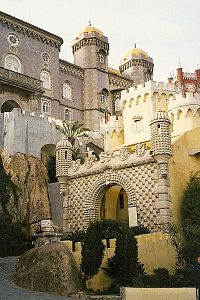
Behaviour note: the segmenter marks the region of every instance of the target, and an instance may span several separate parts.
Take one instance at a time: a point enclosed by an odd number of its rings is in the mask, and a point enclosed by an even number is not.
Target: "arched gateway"
[[[137,224],[137,218],[136,199],[134,190],[132,186],[123,176],[115,174],[111,174],[111,173],[108,169],[100,178],[95,181],[89,190],[86,199],[84,214],[85,223],[86,225],[92,220],[98,219],[99,213],[99,202],[101,199],[103,194],[109,187],[117,185],[121,186],[127,194],[128,202],[129,224],[131,226],[136,226]]]

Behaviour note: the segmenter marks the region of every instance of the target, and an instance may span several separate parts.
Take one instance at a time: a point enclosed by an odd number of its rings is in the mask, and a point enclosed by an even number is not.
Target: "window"
[[[50,114],[50,103],[47,101],[43,101],[42,104],[42,113],[49,114]]]
[[[120,193],[119,196],[119,202],[120,206],[119,204],[120,208],[120,209],[124,209],[124,197],[123,193]]]
[[[43,70],[42,72],[41,70],[40,79],[42,82],[43,80],[43,87],[46,89],[51,89],[51,80],[49,72]]]
[[[72,110],[68,109],[65,109],[64,114],[64,119],[68,121],[71,121],[72,119]]]
[[[71,100],[71,89],[72,91],[70,84],[65,82],[63,85],[63,98],[70,100]]]
[[[20,61],[17,56],[13,55],[7,55],[5,58],[5,68],[13,71],[16,72],[20,73],[21,71],[21,65]]]
[[[14,46],[18,45],[19,41],[18,37],[17,36],[13,34],[9,34],[8,37],[8,39],[9,43],[13,45]]]
[[[106,102],[107,98],[106,95],[102,94],[101,95],[101,100],[102,102]]]
[[[99,55],[99,63],[104,64],[105,62],[105,57],[101,52]]]

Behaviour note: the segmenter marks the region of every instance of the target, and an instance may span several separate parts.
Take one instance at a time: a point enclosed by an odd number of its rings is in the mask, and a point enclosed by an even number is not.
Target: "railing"
[[[23,89],[27,90],[30,92],[38,92],[42,93],[44,92],[43,90],[42,81],[35,78],[30,77],[13,71],[0,67],[0,82],[6,84],[6,85],[10,85]]]

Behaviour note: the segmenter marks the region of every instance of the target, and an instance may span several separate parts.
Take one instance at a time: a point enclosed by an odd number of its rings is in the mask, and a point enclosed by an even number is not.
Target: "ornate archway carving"
[[[128,207],[132,207],[136,206],[136,199],[134,190],[131,184],[127,179],[120,175],[114,173],[109,169],[103,173],[101,177],[100,177],[94,182],[89,191],[87,196],[84,213],[85,224],[88,224],[90,221],[98,218],[99,199],[101,198],[102,194],[107,188],[115,185],[119,185],[123,188],[127,195],[128,201]]]

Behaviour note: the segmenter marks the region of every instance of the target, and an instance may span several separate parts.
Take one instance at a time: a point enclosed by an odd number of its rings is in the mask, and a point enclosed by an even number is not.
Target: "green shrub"
[[[47,173],[48,171],[49,182],[52,183],[56,182],[58,181],[56,177],[56,156],[54,155],[50,155],[46,163]]]
[[[12,221],[10,216],[5,214],[6,213],[0,213],[0,255],[1,257],[8,256],[17,256],[21,254],[32,247],[31,241],[27,239],[26,235],[23,231],[24,227],[20,222],[14,222]]]

